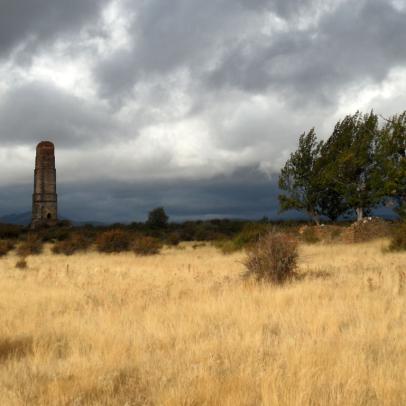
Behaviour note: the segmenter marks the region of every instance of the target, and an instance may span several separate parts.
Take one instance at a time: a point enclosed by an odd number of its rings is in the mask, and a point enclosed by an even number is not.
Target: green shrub
[[[29,255],[37,255],[41,253],[43,249],[43,245],[42,241],[37,234],[28,234],[25,241],[22,242],[17,248],[17,254],[22,257],[25,257]]]
[[[96,239],[96,244],[98,251],[108,253],[114,253],[128,251],[130,250],[130,246],[132,242],[132,236],[129,232],[119,229],[114,229],[103,232]]]
[[[404,222],[399,224],[392,232],[392,236],[389,248],[390,251],[405,251],[406,249],[406,222]]]
[[[263,235],[266,235],[269,231],[269,226],[265,224],[259,223],[249,223],[244,226],[243,230],[236,235],[233,239],[225,239],[217,241],[215,245],[225,254],[228,254],[248,248],[253,245],[257,243]]]
[[[261,280],[277,284],[281,284],[290,279],[295,275],[298,252],[298,246],[297,241],[293,238],[284,234],[271,232],[264,236],[254,245],[248,249],[247,258],[244,263],[247,269],[244,277],[254,277],[257,281]]]
[[[180,233],[176,232],[171,232],[167,237],[166,241],[168,245],[173,246],[177,246],[180,244],[181,240],[181,238]]]
[[[59,226],[60,227],[55,227],[43,228],[40,230],[40,234],[42,241],[46,242],[59,241],[64,241],[70,238],[71,233],[71,229],[72,228]]]
[[[76,234],[71,235],[69,239],[62,241],[56,242],[52,248],[52,252],[56,254],[72,255],[76,252],[81,251],[85,251],[91,245],[91,241],[80,234],[76,232]]]
[[[309,227],[305,227],[302,233],[302,240],[306,243],[310,244],[314,244],[320,242],[320,239],[318,235],[314,226],[307,226]]]
[[[354,223],[349,227],[353,234],[353,241],[357,243],[360,242],[367,242],[376,239],[385,238],[390,236],[390,224],[384,220],[380,218],[373,217],[369,217]]]
[[[206,247],[206,242],[199,242],[201,243],[196,243],[192,245],[192,249],[197,250],[195,249]]]
[[[269,231],[269,226],[265,224],[261,223],[249,223],[244,226],[243,230],[235,236],[234,242],[237,247],[243,248],[250,245],[254,244],[258,242],[262,236],[266,235]]]
[[[18,269],[26,269],[28,266],[26,259],[27,258],[20,258],[16,263],[15,267]]]
[[[0,240],[0,257],[5,256],[12,250],[13,250],[15,245],[14,244],[12,241],[8,240]]]
[[[0,239],[15,239],[19,237],[22,231],[22,227],[17,225],[7,224],[0,224]]]
[[[223,239],[214,242],[214,246],[219,249],[222,253],[226,255],[231,254],[242,249],[241,247],[236,244],[234,239]]]
[[[340,238],[342,234],[342,230],[339,228],[333,228],[330,233],[330,239],[332,240],[336,240]]]
[[[138,236],[132,244],[132,249],[135,254],[143,256],[151,255],[155,255],[159,253],[162,247],[162,243],[157,239],[152,237],[146,236]]]
[[[149,212],[148,217],[148,219],[146,223],[148,227],[150,227],[154,229],[159,229],[166,228],[168,225],[168,220],[169,218],[166,213],[163,207],[158,207]]]

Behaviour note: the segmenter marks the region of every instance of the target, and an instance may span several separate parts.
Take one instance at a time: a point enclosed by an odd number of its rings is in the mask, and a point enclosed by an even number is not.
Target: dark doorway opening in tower
[[[52,215],[51,217],[51,213],[48,213],[47,216],[48,221],[50,218],[51,220]]]

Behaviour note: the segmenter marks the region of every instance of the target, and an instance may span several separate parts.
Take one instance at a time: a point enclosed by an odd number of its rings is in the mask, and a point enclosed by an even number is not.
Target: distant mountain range
[[[7,215],[0,217],[0,223],[11,224],[27,226],[31,223],[31,212],[23,212],[25,213],[21,213],[15,214],[17,213]]]
[[[0,223],[27,226],[31,223],[31,219],[32,213],[30,212],[26,212],[22,213],[17,213],[1,216],[0,217]],[[78,221],[70,220],[74,226],[81,226],[89,224],[96,226],[102,226],[108,224],[103,222],[91,221]],[[65,221],[66,217],[62,216],[61,215],[60,219]]]
[[[7,224],[13,224],[17,225],[28,226],[31,222],[31,212],[25,212],[23,213],[17,213],[1,216],[0,217],[0,223]],[[375,216],[381,217],[388,220],[396,220],[398,217],[392,210],[384,207],[382,207],[374,210],[372,215]],[[104,226],[114,223],[112,222],[86,221],[77,221],[69,219],[65,216],[60,216],[60,220],[68,220],[75,226],[82,226],[90,224],[94,226]],[[297,212],[289,218],[293,219],[306,219],[300,213]],[[352,216],[345,218],[348,220],[354,220],[354,217]]]

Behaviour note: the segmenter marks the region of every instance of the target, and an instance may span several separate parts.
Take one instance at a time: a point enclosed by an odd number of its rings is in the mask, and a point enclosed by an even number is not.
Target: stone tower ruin
[[[48,141],[44,141],[39,143],[36,149],[36,156],[34,176],[34,191],[33,196],[32,219],[31,227],[34,228],[42,226],[52,226],[57,224],[57,205],[56,182],[55,156],[54,153],[54,144]]]

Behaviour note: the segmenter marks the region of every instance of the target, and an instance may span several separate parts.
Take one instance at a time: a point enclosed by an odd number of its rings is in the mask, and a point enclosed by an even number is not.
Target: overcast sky
[[[327,137],[338,119],[358,109],[388,115],[406,110],[406,0],[40,0],[0,0],[0,215],[30,210],[36,144],[43,139],[55,142],[60,210],[66,216],[79,220],[120,221],[143,220],[149,209],[163,204],[174,219],[216,217],[250,217],[275,216],[278,210],[275,176],[294,148],[301,133],[314,126],[320,138]]]

